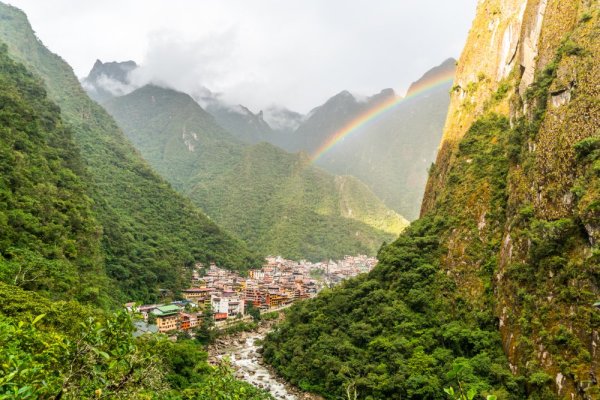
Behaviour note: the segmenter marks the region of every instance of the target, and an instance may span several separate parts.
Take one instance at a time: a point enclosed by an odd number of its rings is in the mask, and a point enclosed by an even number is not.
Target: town
[[[376,258],[359,255],[347,256],[342,260],[317,263],[287,260],[280,257],[267,257],[263,268],[248,270],[248,276],[243,276],[236,272],[223,269],[213,264],[206,266],[198,264],[194,267],[190,287],[181,291],[181,299],[162,304],[137,305],[132,302],[124,304],[128,311],[140,313],[144,320],[136,323],[137,335],[147,332],[158,332],[187,331],[199,327],[208,314],[218,327],[247,317],[252,311],[261,313],[278,311],[289,306],[297,301],[316,296],[324,287],[331,287],[348,278],[371,271],[377,263]]]

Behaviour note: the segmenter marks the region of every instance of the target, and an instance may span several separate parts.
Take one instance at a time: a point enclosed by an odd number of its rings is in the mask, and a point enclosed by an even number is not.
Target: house
[[[155,325],[149,324],[143,321],[135,321],[133,326],[137,329],[136,330],[133,334],[134,337],[138,337],[148,333],[153,334],[158,332],[158,327]]]
[[[193,329],[199,325],[198,314],[185,313],[181,312],[179,318],[180,316],[180,329],[183,330]]]
[[[137,312],[139,312],[143,317],[145,322],[146,321],[148,320],[148,315],[149,313],[153,313],[160,305],[156,304],[152,304],[148,305],[143,305],[136,307]]]
[[[156,308],[153,312],[156,316],[156,324],[158,328],[159,332],[167,332],[173,330],[178,329],[180,308],[176,305],[164,305]]]
[[[234,317],[238,314],[244,314],[244,300],[239,297],[231,292],[223,292],[221,296],[211,295],[211,302],[212,310],[217,314],[223,314]]]
[[[217,321],[219,321],[226,320],[228,317],[227,313],[215,313],[214,315],[214,319]]]

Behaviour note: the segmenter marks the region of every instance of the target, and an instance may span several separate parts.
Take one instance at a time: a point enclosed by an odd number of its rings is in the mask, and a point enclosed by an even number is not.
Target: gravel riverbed
[[[257,331],[249,332],[243,332],[230,336],[217,339],[215,343],[209,347],[209,361],[216,364],[224,358],[228,358],[232,368],[235,370],[236,377],[249,383],[255,386],[267,390],[276,400],[321,400],[322,397],[303,392],[281,378],[267,365],[264,362],[257,342],[263,339],[272,327],[272,324],[268,323],[259,327]]]

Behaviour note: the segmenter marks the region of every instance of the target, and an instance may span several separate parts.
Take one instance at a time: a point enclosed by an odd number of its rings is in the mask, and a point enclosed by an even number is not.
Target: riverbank
[[[227,358],[235,372],[237,378],[245,381],[255,386],[267,390],[276,400],[323,400],[320,396],[304,392],[279,377],[273,369],[264,362],[257,342],[262,340],[278,321],[262,321],[256,330],[248,332],[241,332],[218,338],[208,348],[209,362],[213,364],[219,364],[223,358]]]

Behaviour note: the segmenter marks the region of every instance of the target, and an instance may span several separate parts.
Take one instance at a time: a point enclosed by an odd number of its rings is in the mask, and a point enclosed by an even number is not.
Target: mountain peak
[[[375,105],[382,102],[387,101],[394,98],[397,98],[398,96],[392,88],[385,88],[378,93],[368,98],[368,103],[371,105]]]
[[[101,60],[97,59],[94,64],[85,81],[97,81],[103,75],[108,78],[116,80],[124,84],[129,84],[128,74],[139,66],[135,62],[131,60],[120,62],[115,62],[117,61],[103,63]]]
[[[407,96],[412,94],[428,85],[432,84],[432,82],[443,80],[454,76],[456,69],[456,60],[453,58],[448,58],[438,65],[430,69],[426,72],[416,81],[411,84],[407,92]]]
[[[103,63],[100,59],[97,59],[94,64],[88,75],[81,81],[82,85],[90,97],[99,102],[103,102],[113,97],[123,95],[130,92],[135,88],[130,84],[129,73],[139,67],[134,61],[130,60],[122,62],[115,62],[117,61]]]
[[[354,96],[347,90],[343,90],[331,98],[350,98],[354,99]]]

